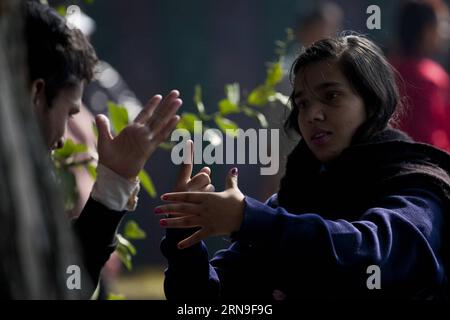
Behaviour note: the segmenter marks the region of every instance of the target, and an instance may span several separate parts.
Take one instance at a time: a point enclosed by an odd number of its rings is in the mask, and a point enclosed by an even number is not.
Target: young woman
[[[394,73],[377,46],[365,37],[351,35],[317,42],[300,54],[292,68],[294,89],[291,97],[293,108],[286,125],[299,133],[302,139],[289,157],[285,174],[278,193],[265,204],[243,195],[237,186],[237,169],[233,169],[228,177],[226,191],[218,193],[181,192],[162,195],[168,203],[155,209],[156,213],[171,214],[160,222],[168,230],[160,246],[168,261],[165,282],[165,292],[168,299],[240,299],[351,298],[435,298],[446,294],[447,278],[445,267],[449,251],[444,237],[450,206],[450,155],[428,145],[413,142],[403,133],[390,129],[389,123],[399,102]],[[210,262],[205,245],[199,241],[211,235],[231,235],[234,242],[228,249],[219,251]]]

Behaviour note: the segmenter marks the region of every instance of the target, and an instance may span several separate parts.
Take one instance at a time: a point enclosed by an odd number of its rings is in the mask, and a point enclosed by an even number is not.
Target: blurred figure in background
[[[303,12],[298,14],[296,20],[294,29],[296,40],[302,47],[308,47],[318,40],[335,36],[342,30],[344,15],[342,8],[336,3],[332,1],[321,1],[314,4],[313,8],[309,11],[305,13]]]
[[[344,13],[341,7],[336,3],[332,1],[319,1],[307,10],[298,12],[293,26],[294,38],[295,43],[291,46],[284,59],[283,68],[286,74],[288,74],[278,86],[278,90],[285,95],[289,96],[292,91],[292,86],[289,75],[290,68],[302,47],[308,47],[313,43],[321,39],[335,37],[342,31],[344,18]],[[270,127],[275,128],[280,130],[280,170],[277,175],[263,177],[267,181],[262,185],[261,192],[261,198],[266,199],[278,190],[280,181],[284,174],[284,170],[287,159],[287,156],[298,142],[297,139],[288,136],[284,130],[283,125],[290,111],[283,106],[277,105],[276,106],[267,108],[265,112]],[[283,112],[280,112],[280,108],[283,108]]]
[[[439,53],[447,39],[443,37],[448,34],[448,9],[443,1],[404,1],[400,7],[398,14],[397,28],[398,46],[396,53],[392,55],[391,62],[403,78],[400,87],[405,98],[406,110],[400,119],[399,128],[406,132],[416,141],[430,144],[450,152],[449,94],[450,78],[444,68],[432,58]]]
[[[299,11],[296,15],[293,26],[294,39],[295,43],[291,45],[286,55],[283,63],[283,67],[286,73],[289,73],[291,67],[295,59],[298,55],[302,47],[308,47],[313,43],[321,39],[335,37],[343,30],[344,13],[341,7],[336,3],[332,1],[320,1],[305,11],[306,10]],[[292,90],[292,85],[288,76],[280,83],[279,90],[284,94],[289,95]],[[279,120],[284,124],[285,119]]]

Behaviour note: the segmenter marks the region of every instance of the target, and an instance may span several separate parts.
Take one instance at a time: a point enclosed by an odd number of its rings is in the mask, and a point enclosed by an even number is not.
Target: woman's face
[[[310,64],[296,75],[294,98],[295,104],[298,109],[298,123],[302,136],[310,149],[319,161],[325,163],[334,159],[346,148],[350,145],[353,136],[358,127],[366,120],[366,113],[363,100],[355,91],[339,68],[337,62],[327,60]]]

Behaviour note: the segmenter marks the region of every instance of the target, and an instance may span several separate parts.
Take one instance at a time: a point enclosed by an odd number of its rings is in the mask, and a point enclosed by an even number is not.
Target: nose
[[[324,121],[325,119],[325,113],[322,105],[318,102],[316,103],[314,103],[310,106],[308,116],[308,122],[311,123],[318,121]]]

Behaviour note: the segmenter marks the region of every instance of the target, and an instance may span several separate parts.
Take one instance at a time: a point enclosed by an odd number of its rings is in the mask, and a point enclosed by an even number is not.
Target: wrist
[[[241,194],[237,199],[237,210],[234,211],[238,214],[236,214],[236,220],[235,218],[236,223],[235,224],[232,228],[230,235],[239,231],[242,225],[244,218],[244,211],[245,203],[244,199],[245,199],[244,195]]]
[[[140,190],[139,179],[134,178],[133,180],[126,179],[99,162],[97,169],[97,178],[91,193],[92,198],[96,200],[112,210],[119,211],[127,210],[131,211],[135,210],[137,204],[138,198],[137,196]]]
[[[129,167],[124,169],[116,168],[113,164],[103,162],[100,158],[99,163],[101,165],[112,171],[116,174],[124,179],[128,180],[129,182],[133,183],[139,180],[138,176],[139,172],[136,173],[136,170],[132,170],[131,171]]]

